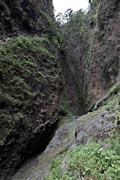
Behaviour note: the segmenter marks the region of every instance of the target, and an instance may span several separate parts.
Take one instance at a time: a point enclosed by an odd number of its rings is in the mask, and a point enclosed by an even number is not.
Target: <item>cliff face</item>
[[[33,0],[35,1],[29,0],[15,0],[17,1],[11,0],[1,0],[0,5],[0,36],[4,37],[4,36],[8,35],[11,36],[12,34],[17,35],[26,33],[29,34],[36,34],[34,33],[40,34],[41,32],[45,33],[49,25],[49,21],[48,20],[53,14],[52,1],[50,0]]]
[[[88,82],[89,82],[88,86],[90,97],[90,101],[94,102],[102,97],[111,86],[113,84],[114,84],[118,75],[120,67],[120,23],[119,25],[120,17],[120,3],[118,0],[110,1],[102,0],[104,1],[100,1],[98,5],[93,19],[94,25],[92,30],[91,31],[91,37],[93,34],[93,39],[90,38],[90,47],[89,54],[87,59],[88,65],[89,63]]]
[[[58,61],[57,50],[57,46],[55,43],[53,38],[46,28],[50,26],[50,21],[52,22],[52,1],[33,1],[29,0],[13,1],[6,0],[0,2],[0,13],[1,11],[0,20],[1,25],[0,28],[0,34],[5,40],[1,40],[0,47],[0,180],[9,179],[9,178],[20,164],[28,157],[39,150],[39,151],[44,149],[50,137],[50,133],[58,119],[57,118],[62,88],[62,82],[61,73]],[[16,32],[22,35],[15,38]],[[31,32],[33,36],[30,36]],[[13,36],[10,38],[7,36]],[[42,12],[42,14],[38,12]]]
[[[85,64],[86,52],[88,48],[87,46],[86,40],[84,41],[82,37],[81,33],[72,31],[66,39],[65,37],[64,46],[61,52],[61,57],[62,63],[61,61],[64,76],[65,78],[65,89],[66,93],[65,96],[67,97],[67,101],[69,101],[69,105],[72,112],[76,114],[84,114],[86,111],[86,105],[85,101],[86,97],[86,87],[85,82],[86,84],[85,77]]]
[[[72,34],[70,33],[67,34],[67,39],[65,35],[64,46],[62,50],[63,61],[62,65],[65,73],[69,70],[69,75],[65,74],[65,79],[67,83],[66,90],[67,88],[67,95],[69,103],[73,112],[75,112],[79,105],[78,113],[82,114],[86,112],[96,101],[102,97],[115,82],[118,76],[120,67],[120,27],[119,23],[120,19],[120,1],[116,0],[113,1],[101,0],[97,2],[93,0],[90,9],[86,16],[86,25],[81,25],[77,31],[75,29],[75,25],[76,27],[78,22],[73,24]],[[77,98],[77,106],[75,105],[73,110],[73,106],[76,101]],[[74,87],[74,89],[70,87]],[[75,16],[78,17],[78,15]],[[72,23],[72,17],[71,20]]]

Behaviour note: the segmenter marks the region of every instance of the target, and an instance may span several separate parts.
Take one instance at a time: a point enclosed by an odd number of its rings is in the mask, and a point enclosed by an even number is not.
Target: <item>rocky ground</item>
[[[114,121],[115,113],[113,109],[108,111],[105,107],[104,107],[100,109],[82,116],[76,119],[73,118],[71,122],[63,124],[57,129],[53,138],[50,142],[45,151],[41,154],[39,154],[26,161],[12,178],[11,180],[45,180],[49,173],[49,168],[51,163],[54,158],[71,148],[72,148],[80,144],[85,144],[94,141],[98,142],[99,141],[109,137],[115,125],[114,126]]]

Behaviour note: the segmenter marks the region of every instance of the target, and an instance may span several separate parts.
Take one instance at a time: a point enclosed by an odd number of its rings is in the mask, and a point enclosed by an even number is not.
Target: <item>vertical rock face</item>
[[[77,108],[79,113],[83,113],[89,109],[97,100],[104,96],[107,91],[115,82],[119,72],[120,66],[120,23],[119,25],[120,19],[120,0],[110,0],[109,2],[106,0],[101,0],[97,2],[93,0],[89,11],[87,15],[86,33],[85,37],[80,28],[77,32],[73,30],[68,36],[65,40],[63,51],[62,53],[64,58],[63,66],[64,72],[70,71],[66,75],[65,73],[65,77],[67,84],[67,96],[69,100],[71,108],[74,113]],[[75,104],[74,109],[72,108]],[[73,25],[76,26],[76,24]]]
[[[62,82],[61,73],[58,61],[57,52],[57,44],[56,46],[54,40],[50,27],[53,20],[52,2],[47,0],[33,0],[2,0],[0,3],[0,35],[5,39],[0,41],[0,180],[8,179],[22,162],[31,155],[39,150],[42,151],[49,139],[51,131],[57,121],[57,118],[60,101],[60,96],[62,89]],[[15,34],[19,37],[14,37]],[[10,39],[6,37],[11,36]]]
[[[15,0],[17,1],[11,0],[1,0],[0,3],[0,35],[3,36],[9,35],[10,37],[12,34],[17,35],[26,33],[29,34],[33,34],[37,33],[38,34],[46,32],[47,29],[49,25],[49,21],[48,20],[51,15],[52,17],[53,15],[52,1],[50,0]],[[49,15],[49,17],[48,18],[48,13]]]
[[[94,102],[98,99],[102,97],[105,93],[111,86],[116,80],[120,67],[120,23],[119,25],[120,19],[120,1],[116,0],[113,1],[111,0],[109,2],[106,0],[101,0],[97,6],[96,11],[94,17],[94,25],[92,30],[90,31],[92,32],[94,37],[92,41],[90,38],[90,43],[91,49],[90,49],[87,61],[89,65],[88,80],[89,84],[88,85],[90,97],[90,101]]]
[[[66,88],[65,90],[67,95],[67,99],[69,102],[70,108],[73,113],[78,114],[84,114],[86,111],[86,105],[85,101],[86,97],[85,72],[85,61],[87,49],[88,49],[87,44],[83,39],[81,33],[79,32],[71,32],[69,36],[65,39],[65,43],[62,53],[61,51],[62,66],[66,84],[65,87]]]

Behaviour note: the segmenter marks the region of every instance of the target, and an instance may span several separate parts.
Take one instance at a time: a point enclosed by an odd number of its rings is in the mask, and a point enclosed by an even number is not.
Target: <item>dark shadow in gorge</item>
[[[34,137],[36,140],[36,145],[33,147],[32,145],[31,147],[32,141],[33,140],[29,141],[29,142],[26,149],[25,149],[23,153],[23,151],[21,152],[23,157],[24,157],[24,160],[22,161],[21,162],[16,168],[13,174],[11,175],[14,175],[21,166],[28,160],[34,158],[39,155],[43,153],[46,148],[51,140],[54,136],[55,133],[58,128],[58,124],[60,120],[58,120],[53,126],[47,127],[45,131],[42,135],[42,136],[38,134],[36,134],[36,137]],[[30,153],[32,148],[32,150],[34,149],[33,153],[30,154],[29,151]],[[11,179],[6,179],[9,180]]]

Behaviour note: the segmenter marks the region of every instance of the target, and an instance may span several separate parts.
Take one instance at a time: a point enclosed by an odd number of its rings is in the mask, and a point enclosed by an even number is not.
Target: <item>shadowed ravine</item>
[[[74,12],[69,8],[64,14],[60,14],[55,18],[54,13],[53,0],[1,0],[0,3],[0,180],[112,180],[119,180],[120,174],[119,161],[120,163],[120,139],[119,135],[120,125],[120,0],[89,0],[89,9],[87,13],[81,10]],[[108,151],[104,151],[104,146],[107,142]]]

